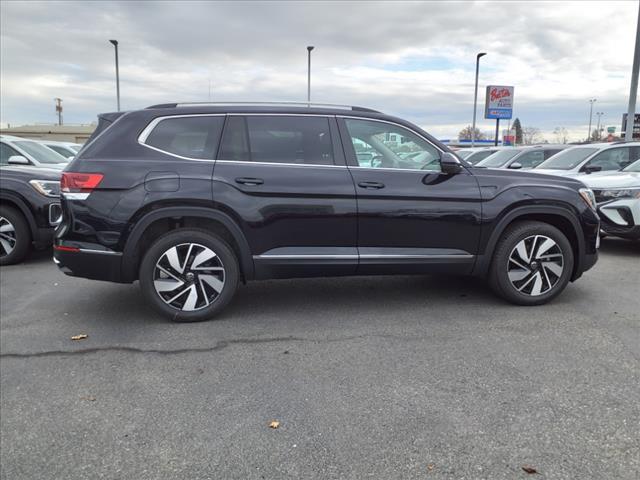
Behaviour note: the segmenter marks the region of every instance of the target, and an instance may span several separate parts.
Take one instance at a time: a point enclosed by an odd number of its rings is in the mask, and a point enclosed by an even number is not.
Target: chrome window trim
[[[224,160],[216,160],[216,162],[237,164],[252,165],[275,166],[303,167],[315,167],[338,168],[347,168],[347,166],[343,165],[314,164],[300,164],[290,163],[268,162],[259,162],[247,160],[246,161],[240,160]]]
[[[316,259],[320,260],[343,259],[472,259],[476,255],[468,254],[409,254],[405,255],[399,254],[370,254],[348,255],[327,255],[319,254],[297,255],[263,254],[263,255],[253,255],[254,260],[271,259],[286,259],[290,260],[301,259]]]
[[[253,255],[254,260],[271,259],[284,259],[288,260],[305,259],[316,259],[320,260],[341,259],[351,259],[356,260],[359,258],[358,255],[352,255],[348,254],[342,255],[335,255],[329,254],[325,255],[321,254],[294,254],[290,255],[274,254],[266,254],[261,255]]]

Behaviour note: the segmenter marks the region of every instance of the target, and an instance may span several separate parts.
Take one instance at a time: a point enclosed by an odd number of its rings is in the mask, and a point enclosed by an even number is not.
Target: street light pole
[[[117,100],[117,111],[120,111],[120,93],[119,76],[119,72],[118,49],[118,41],[116,40],[109,40],[110,43],[114,45],[115,49],[115,58],[116,78]]]
[[[310,105],[311,80],[311,52],[314,48],[314,46],[307,46],[308,56],[308,85],[307,100]]]
[[[597,127],[597,137],[599,141],[601,138],[601,132],[600,128],[601,120],[601,116],[605,114],[602,112],[596,112],[597,118],[598,116]]]
[[[475,144],[476,114],[477,106],[478,84],[479,70],[479,62],[481,57],[487,54],[483,52],[484,53],[478,53],[476,59],[475,83],[474,98],[474,104],[473,117],[471,137],[471,146],[473,147]]]
[[[635,113],[636,101],[638,86],[638,79],[640,68],[640,9],[639,9],[637,29],[636,30],[636,38],[634,56],[632,71],[631,83],[627,116],[627,120],[625,136],[625,141],[629,142],[633,140],[633,129],[635,122]]]
[[[593,99],[589,99],[590,107],[589,123],[587,141],[589,143],[591,136],[592,116],[593,104],[598,100],[594,98]]]

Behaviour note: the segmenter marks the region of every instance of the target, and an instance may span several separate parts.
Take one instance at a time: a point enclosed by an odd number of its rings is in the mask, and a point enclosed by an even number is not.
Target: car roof
[[[171,109],[180,110],[197,110],[202,113],[218,113],[222,112],[237,113],[253,112],[278,113],[322,113],[326,114],[365,113],[373,113],[382,114],[382,112],[369,108],[357,106],[320,103],[294,102],[187,102],[183,103],[169,103],[152,105],[145,110],[158,109],[166,110]]]

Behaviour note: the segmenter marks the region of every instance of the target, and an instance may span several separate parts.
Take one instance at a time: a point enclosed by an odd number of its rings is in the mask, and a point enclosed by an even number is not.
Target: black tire
[[[546,223],[535,221],[524,221],[515,223],[507,228],[495,249],[489,275],[489,283],[494,292],[511,303],[528,306],[545,304],[561,293],[569,282],[572,274],[574,262],[574,255],[571,245],[566,237],[558,228]],[[511,255],[516,251],[516,247],[523,241],[535,251],[534,236],[544,236],[556,243],[551,252],[555,252],[554,262],[562,262],[560,275],[556,275],[543,265],[549,265],[549,261],[542,262],[535,259],[535,255],[531,255],[532,262],[524,266],[528,268],[520,269],[510,259]],[[513,283],[509,276],[509,267],[515,276],[525,275],[522,279]],[[534,285],[539,281],[542,286],[541,293],[536,293]],[[558,252],[562,254],[562,260],[557,256]],[[519,291],[518,287],[524,286],[523,291]],[[541,276],[535,279],[536,272]],[[559,267],[551,265],[556,271]],[[516,252],[516,261],[520,259]],[[540,237],[537,241],[544,242]],[[542,253],[542,258],[548,258]],[[551,287],[545,290],[545,286]]]
[[[9,224],[13,229],[13,232],[3,232],[6,236],[1,237],[3,241],[0,245],[0,265],[9,265],[19,263],[23,261],[30,251],[32,239],[30,230],[26,220],[21,212],[9,206],[0,206],[0,222],[5,226]],[[10,253],[7,253],[7,246],[12,246]],[[13,237],[14,241],[10,240],[9,236]]]
[[[194,229],[181,229],[167,233],[154,242],[144,255],[139,272],[139,279],[142,292],[146,299],[156,310],[175,322],[196,322],[210,319],[224,309],[234,296],[240,277],[238,261],[231,247],[222,239],[204,230]],[[209,250],[216,254],[210,262],[218,262],[212,267],[201,267],[218,269],[222,268],[221,272],[215,273],[223,285],[218,293],[210,284],[201,280],[205,276],[212,277],[211,272],[203,272],[199,269],[191,270],[197,254],[188,249],[192,243],[194,251],[200,248]],[[165,256],[174,246],[179,259],[179,265],[183,267],[183,272],[167,267],[169,257]],[[156,290],[155,280],[173,282],[180,287],[161,293]],[[180,308],[187,308],[188,297],[192,296],[188,288],[193,288],[199,303],[190,312]],[[180,295],[180,289],[184,289],[185,295],[179,296],[173,305],[169,305],[165,300],[176,292]],[[159,268],[163,266],[168,268],[163,271]],[[169,272],[173,277],[168,277]],[[180,259],[181,254],[184,262]]]

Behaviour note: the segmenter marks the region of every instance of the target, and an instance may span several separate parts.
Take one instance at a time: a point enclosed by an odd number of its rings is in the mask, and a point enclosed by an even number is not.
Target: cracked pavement
[[[218,320],[196,324],[171,324],[144,305],[136,285],[119,285],[72,278],[58,272],[47,251],[35,254],[23,265],[0,268],[0,477],[8,479],[233,479],[487,478],[638,479],[640,473],[640,246],[613,239],[604,239],[599,263],[550,305],[530,308],[510,306],[493,296],[481,281],[464,278],[419,276],[334,278],[257,282],[241,287],[234,301]],[[521,466],[534,465],[540,475],[526,475]],[[277,430],[267,427],[272,419],[282,422]],[[76,334],[88,334],[87,340],[70,341]]]

